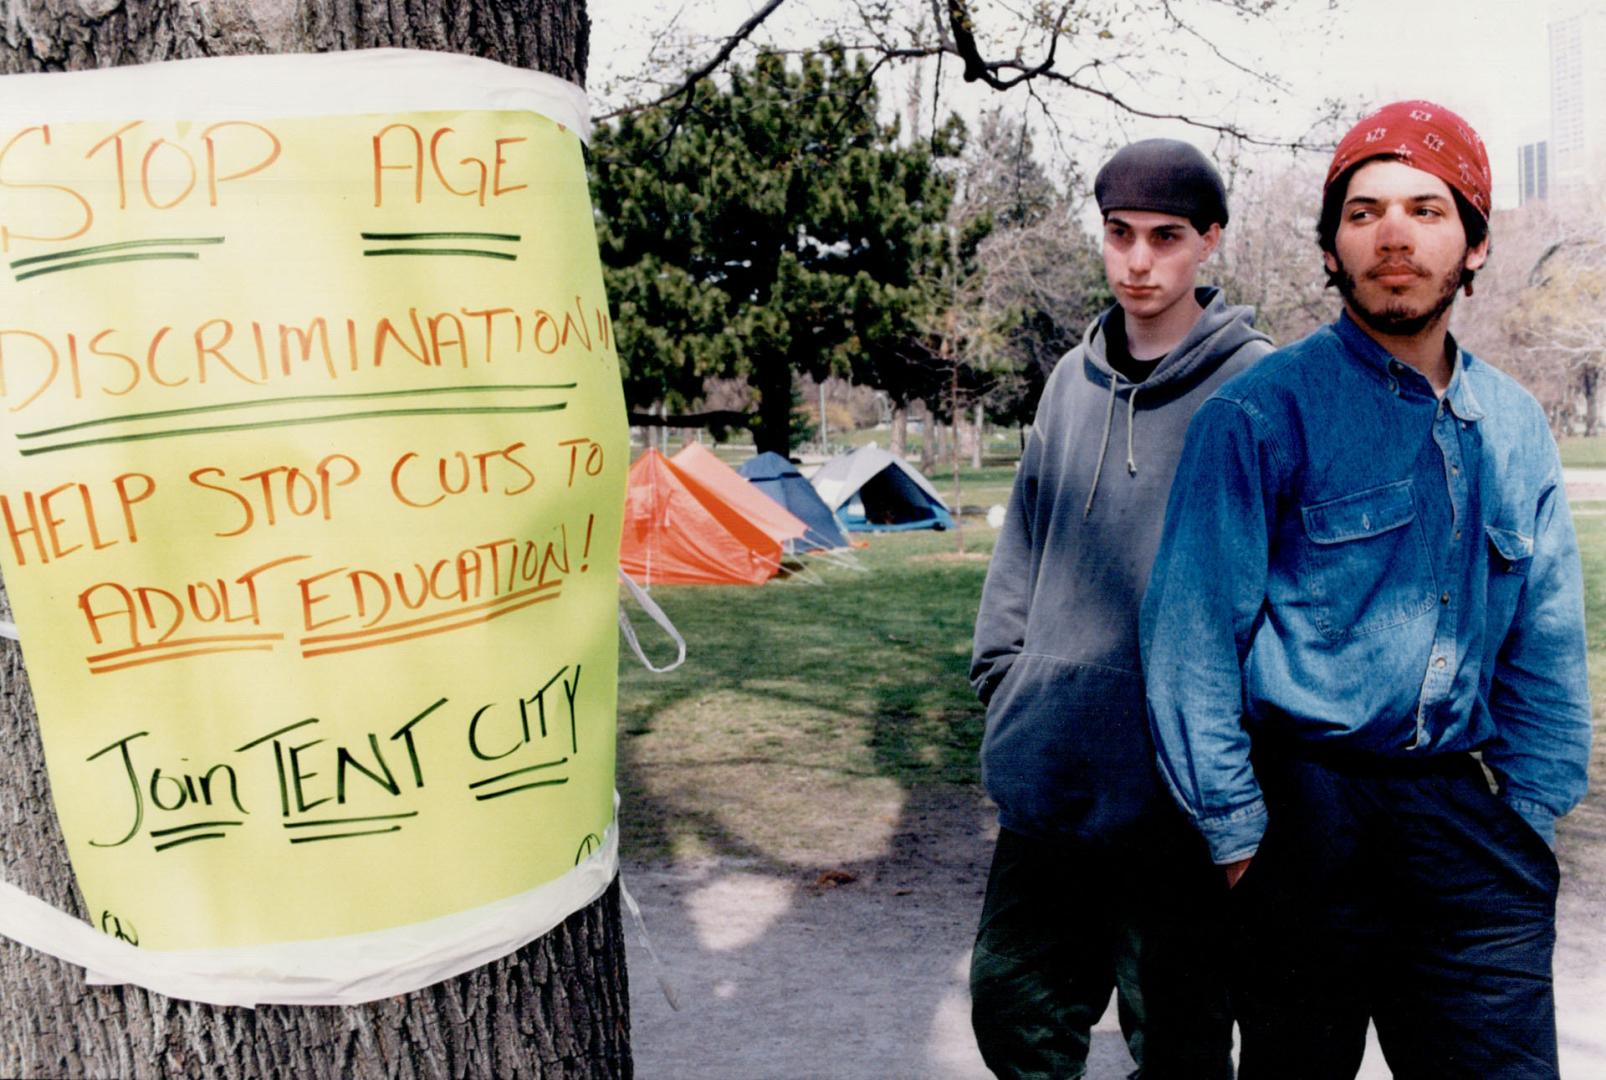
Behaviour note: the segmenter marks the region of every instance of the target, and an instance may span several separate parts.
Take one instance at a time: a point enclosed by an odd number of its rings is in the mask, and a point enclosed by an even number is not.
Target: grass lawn
[[[628,655],[621,663],[619,726],[619,786],[626,805],[625,851],[633,857],[709,854],[736,856],[773,869],[850,861],[870,855],[892,835],[918,784],[975,784],[983,714],[967,682],[972,626],[994,531],[972,518],[963,528],[968,555],[958,557],[953,531],[873,535],[856,555],[864,571],[818,565],[818,584],[778,579],[760,587],[658,587],[652,594],[688,640],[688,661],[671,675],[652,675]],[[661,658],[667,644],[655,629],[642,631],[650,653]]]
[[[1559,440],[1560,457],[1564,466],[1572,468],[1588,467],[1595,468],[1606,468],[1606,436],[1583,437],[1579,436],[1565,436]]]
[[[1591,788],[1583,804],[1559,824],[1557,853],[1565,874],[1576,881],[1592,882],[1599,889],[1601,852],[1606,849],[1606,798],[1601,778],[1606,775],[1606,515],[1580,515],[1575,518],[1584,577],[1589,669],[1595,726],[1590,768]]]
[[[1592,696],[1597,723],[1596,753],[1599,760],[1606,761],[1606,730],[1601,725],[1606,712],[1606,516],[1578,516],[1575,522],[1580,548],[1585,588],[1585,602]],[[1597,768],[1593,775],[1601,776]]]

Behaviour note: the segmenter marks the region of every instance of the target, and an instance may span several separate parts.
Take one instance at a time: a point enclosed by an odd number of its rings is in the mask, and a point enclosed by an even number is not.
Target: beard
[[[1356,278],[1340,262],[1335,274],[1337,287],[1348,306],[1368,327],[1381,334],[1398,337],[1410,337],[1418,335],[1431,326],[1450,308],[1461,285],[1466,252],[1439,281],[1439,295],[1426,311],[1414,312],[1402,304],[1385,302],[1382,307],[1368,307],[1359,299]]]

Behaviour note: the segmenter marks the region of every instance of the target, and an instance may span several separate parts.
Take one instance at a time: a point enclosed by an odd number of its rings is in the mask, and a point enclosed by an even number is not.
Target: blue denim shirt
[[[1265,827],[1265,808],[1250,762],[1250,734],[1261,732],[1354,753],[1403,758],[1478,750],[1500,784],[1500,796],[1549,841],[1555,820],[1584,795],[1591,729],[1581,570],[1557,452],[1539,404],[1509,377],[1459,349],[1451,382],[1441,401],[1421,374],[1392,357],[1346,317],[1261,361],[1204,402],[1189,428],[1142,614],[1140,632],[1152,724],[1163,776],[1222,864],[1254,854]]]

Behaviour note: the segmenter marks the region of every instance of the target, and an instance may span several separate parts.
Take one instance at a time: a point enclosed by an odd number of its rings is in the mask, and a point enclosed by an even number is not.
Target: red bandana
[[[1440,178],[1487,218],[1490,211],[1491,169],[1482,139],[1464,120],[1449,110],[1427,101],[1411,100],[1387,105],[1357,123],[1340,141],[1328,171],[1323,191],[1348,167],[1373,158],[1394,159]]]

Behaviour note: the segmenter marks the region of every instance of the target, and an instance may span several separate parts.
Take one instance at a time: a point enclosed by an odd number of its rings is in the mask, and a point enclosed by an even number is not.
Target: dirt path
[[[812,873],[787,877],[731,859],[625,867],[625,883],[637,898],[682,1008],[670,1010],[633,925],[628,927],[636,1071],[646,1080],[801,1080],[805,1078],[961,1080],[987,1077],[970,1034],[965,974],[994,834],[991,814],[977,794],[963,788],[933,788],[913,795],[886,850],[839,868],[855,880],[834,884]],[[1559,850],[1564,871],[1555,977],[1564,1078],[1606,1077],[1606,807],[1598,796],[1564,822]],[[1132,1068],[1110,1011],[1095,1033],[1089,1080],[1119,1080]],[[1363,1080],[1381,1080],[1389,1075],[1374,1044],[1362,1069]]]

